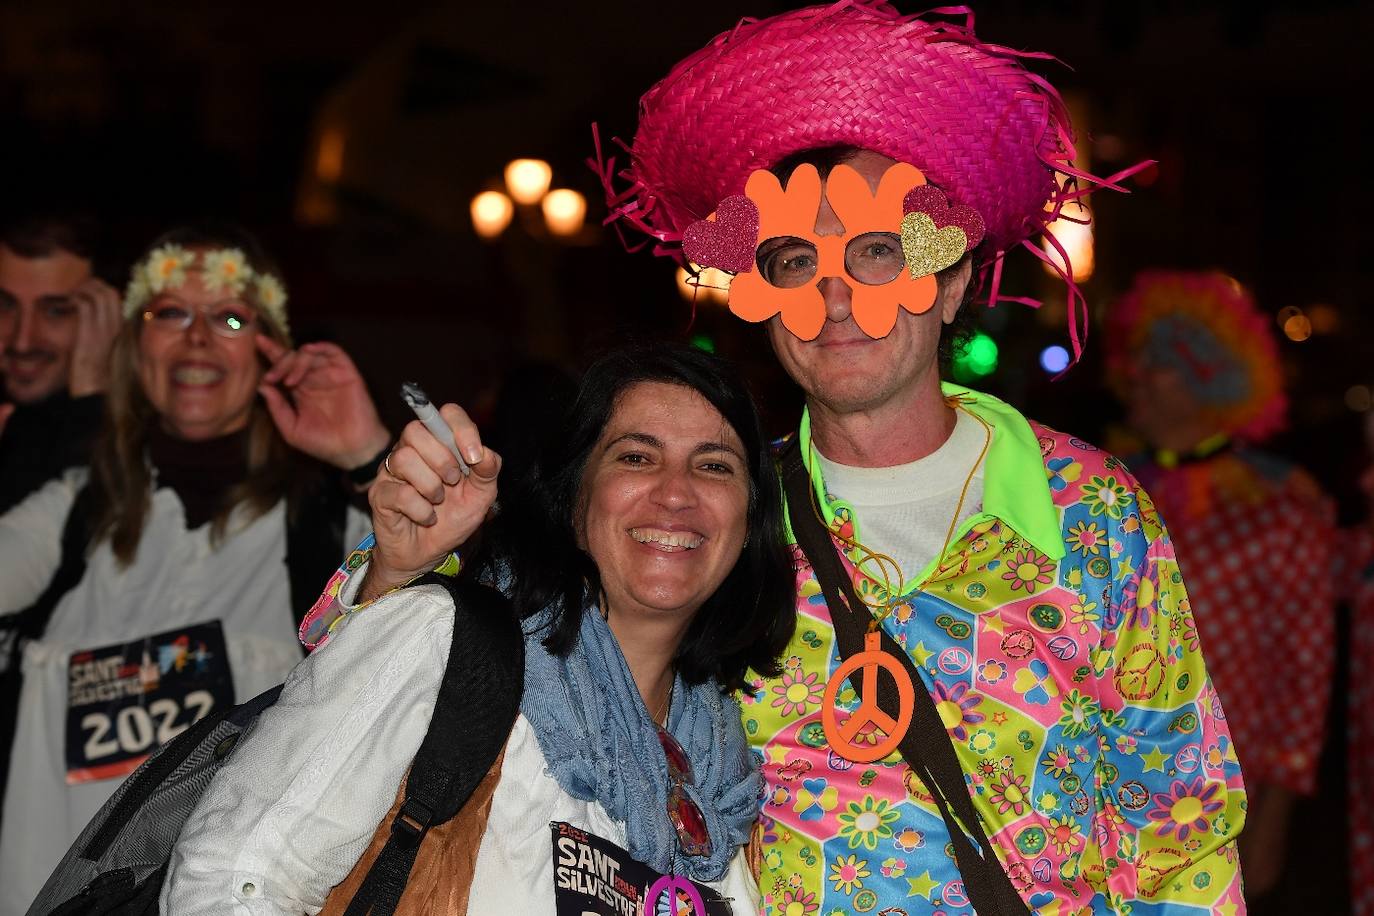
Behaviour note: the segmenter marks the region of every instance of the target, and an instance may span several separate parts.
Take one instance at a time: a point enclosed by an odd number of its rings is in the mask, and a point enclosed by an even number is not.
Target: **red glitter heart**
[[[905,197],[903,203],[903,213],[923,212],[930,216],[938,230],[952,225],[960,228],[966,236],[966,251],[972,250],[981,240],[985,232],[985,224],[980,214],[969,206],[951,206],[943,192],[937,187],[927,184],[912,189]]]
[[[738,195],[724,199],[717,208],[714,219],[699,220],[690,225],[684,233],[682,243],[683,251],[689,261],[704,267],[712,267],[738,274],[751,271],[754,267],[760,221],[759,212],[755,203],[746,196]]]

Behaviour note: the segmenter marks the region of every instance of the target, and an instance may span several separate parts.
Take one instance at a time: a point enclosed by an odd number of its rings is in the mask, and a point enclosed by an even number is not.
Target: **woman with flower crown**
[[[339,347],[321,342],[292,349],[281,277],[254,239],[239,231],[183,228],[162,235],[135,266],[125,300],[125,322],[114,345],[104,426],[90,467],[70,471],[0,517],[0,612],[26,622],[7,657],[4,734],[8,770],[0,835],[0,916],[22,913],[80,830],[147,753],[215,708],[247,699],[280,681],[301,658],[292,586],[297,578],[314,588],[367,531],[367,515],[355,508],[390,440],[352,360]]]

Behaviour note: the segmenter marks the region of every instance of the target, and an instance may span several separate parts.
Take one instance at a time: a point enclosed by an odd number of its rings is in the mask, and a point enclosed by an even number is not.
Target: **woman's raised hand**
[[[308,343],[292,351],[261,333],[255,338],[259,350],[271,363],[258,388],[280,433],[289,445],[317,459],[346,471],[373,461],[390,439],[356,366],[343,349],[329,342]]]
[[[122,323],[122,301],[119,292],[93,276],[70,294],[69,299],[77,311],[77,328],[68,371],[68,392],[73,398],[104,392],[108,386],[111,348]]]
[[[370,600],[434,568],[451,552],[466,542],[485,520],[496,499],[501,457],[482,444],[477,428],[460,406],[446,403],[439,412],[471,470],[465,477],[449,448],[417,420],[408,424],[368,494],[376,541],[370,565],[358,595],[360,601]]]

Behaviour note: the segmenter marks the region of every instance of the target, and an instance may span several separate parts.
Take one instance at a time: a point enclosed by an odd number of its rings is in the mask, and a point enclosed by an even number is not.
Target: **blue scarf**
[[[577,643],[565,659],[554,655],[543,647],[545,616],[526,621],[526,662],[522,712],[533,728],[549,770],[564,791],[581,800],[598,802],[613,819],[626,825],[629,853],[663,874],[678,873],[704,882],[721,880],[737,847],[746,843],[758,814],[763,782],[747,744],[736,701],[722,694],[713,679],[692,687],[675,678],[668,727],[692,763],[694,782],[685,789],[701,810],[712,840],[711,856],[688,856],[682,851],[667,812],[669,778],[665,754],[616,639],[597,608],[584,610]]]

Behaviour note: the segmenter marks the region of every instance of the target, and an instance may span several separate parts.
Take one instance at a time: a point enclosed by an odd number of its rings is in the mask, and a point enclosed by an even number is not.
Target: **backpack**
[[[519,622],[506,598],[487,586],[430,573],[413,584],[441,584],[455,600],[455,615],[451,648],[428,729],[407,777],[405,801],[391,823],[391,836],[349,905],[349,916],[385,916],[395,911],[426,832],[456,815],[504,748],[519,710],[524,671],[524,640]],[[73,844],[27,912],[31,916],[154,916],[173,848],[186,821],[212,779],[259,716],[280,697],[280,685],[243,704],[207,716],[157,751],[121,785]]]
[[[68,513],[61,536],[61,560],[52,578],[40,597],[30,607],[0,617],[0,819],[3,815],[3,805],[23,683],[22,660],[26,643],[42,638],[59,601],[83,580],[96,509],[94,491],[89,484],[79,490]],[[286,558],[292,608],[309,609],[319,595],[319,583],[330,575],[344,554],[343,541],[348,499],[337,487],[317,486],[301,496],[287,517]],[[297,627],[305,611],[295,611]]]

